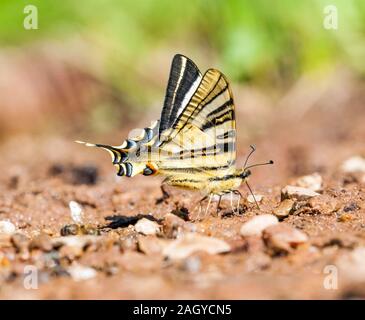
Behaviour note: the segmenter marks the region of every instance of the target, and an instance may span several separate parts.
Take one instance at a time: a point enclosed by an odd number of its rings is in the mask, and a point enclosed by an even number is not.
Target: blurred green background
[[[313,0],[298,1],[286,0],[198,0],[194,1],[174,0],[88,0],[80,1],[68,0],[58,1],[34,0],[30,1],[14,0],[2,0],[0,4],[0,42],[2,50],[12,50],[11,55],[18,51],[26,55],[30,51],[34,57],[41,47],[44,56],[44,46],[54,48],[45,50],[47,56],[67,57],[67,64],[85,72],[102,83],[107,83],[108,89],[118,96],[118,101],[127,107],[131,106],[140,112],[155,103],[161,106],[170,64],[173,54],[180,52],[192,58],[202,70],[211,67],[220,68],[235,84],[248,84],[272,90],[282,90],[289,87],[302,75],[308,73],[326,74],[334,69],[344,66],[356,75],[363,77],[365,70],[365,0],[333,0],[329,1]],[[38,30],[27,30],[23,29],[24,7],[33,3],[38,9]],[[109,108],[110,102],[100,98],[91,109],[92,117],[114,119],[115,110]],[[338,10],[338,30],[328,30],[323,27],[324,9],[328,5],[335,5]]]

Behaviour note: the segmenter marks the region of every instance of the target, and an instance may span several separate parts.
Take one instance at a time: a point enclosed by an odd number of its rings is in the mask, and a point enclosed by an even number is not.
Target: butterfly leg
[[[233,196],[234,192],[232,190],[230,193],[230,202],[233,215],[234,214],[236,214],[235,209],[233,205]]]
[[[207,216],[208,211],[211,203],[212,197],[213,199],[213,195],[212,192],[209,196],[209,198],[207,206],[205,211],[204,218],[208,217]]]
[[[207,196],[203,197],[198,203],[199,209],[197,217],[197,220],[200,220],[200,216],[202,209],[202,202],[203,202],[209,197]]]
[[[245,181],[246,185],[248,188],[251,194],[252,195],[258,210],[260,210],[260,207],[255,197],[254,193],[253,193],[251,188],[247,181]]]
[[[222,197],[222,195],[219,195],[219,198],[218,203],[216,209],[216,213],[218,216],[218,213],[220,209],[220,205]]]
[[[233,193],[237,195],[238,195],[239,199],[238,197],[237,206],[237,214],[241,213],[240,212],[240,202],[243,197],[240,191],[238,190],[234,190]]]

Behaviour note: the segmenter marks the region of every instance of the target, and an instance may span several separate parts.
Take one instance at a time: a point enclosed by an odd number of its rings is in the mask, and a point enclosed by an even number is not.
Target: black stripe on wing
[[[184,109],[191,97],[194,93],[200,82],[202,76],[196,65],[189,59],[182,55],[178,54],[173,57],[168,84],[167,86],[164,104],[161,114],[159,130],[160,134],[165,130],[171,127],[174,122]]]

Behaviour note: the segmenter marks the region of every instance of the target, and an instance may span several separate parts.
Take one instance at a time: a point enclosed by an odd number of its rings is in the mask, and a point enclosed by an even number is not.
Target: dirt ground
[[[275,108],[265,109],[239,90],[236,97],[238,136],[238,164],[242,163],[251,143],[256,144],[255,163],[273,158],[275,165],[254,169],[250,184],[256,194],[264,195],[259,208],[245,199],[241,204],[241,212],[238,216],[231,213],[229,201],[222,202],[221,218],[216,215],[215,204],[210,207],[209,216],[200,222],[192,220],[193,210],[201,195],[171,188],[171,198],[159,203],[161,177],[116,178],[108,154],[75,144],[73,140],[86,138],[70,136],[18,135],[3,140],[0,149],[0,220],[9,220],[17,227],[16,234],[0,236],[0,299],[270,299],[320,299],[365,298],[365,172],[345,173],[340,166],[346,159],[359,155],[365,156],[365,91],[363,85],[342,78],[329,84],[316,95],[318,88],[307,89],[297,88],[281,99]],[[274,250],[263,236],[242,236],[239,231],[243,223],[258,215],[272,213],[281,201],[281,190],[301,176],[317,172],[323,179],[323,188],[316,200],[295,201],[296,206],[287,217],[281,219],[280,224],[286,224],[304,233],[308,239],[285,250]],[[182,259],[166,259],[163,248],[185,233],[195,233],[224,240],[230,247],[229,252],[212,254],[199,250]],[[136,231],[134,226],[142,216],[159,224],[161,230],[155,235],[144,235]],[[37,267],[38,289],[26,289],[27,273],[24,268],[30,265]],[[83,207],[83,219],[77,226],[70,216],[69,201],[75,201]],[[122,130],[106,141],[97,138],[97,142],[118,143],[129,131]],[[335,276],[334,285],[328,287],[329,275]],[[240,189],[245,198],[249,194],[243,184]]]

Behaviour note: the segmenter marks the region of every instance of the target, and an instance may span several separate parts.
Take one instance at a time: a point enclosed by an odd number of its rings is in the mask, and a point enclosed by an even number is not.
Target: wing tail
[[[119,146],[113,146],[104,144],[92,143],[81,141],[74,141],[89,147],[96,147],[108,151],[112,158],[112,162],[117,168],[117,175],[130,177],[143,172],[146,167],[147,163],[151,161],[151,152],[153,145],[157,140],[158,136],[158,121],[155,121],[150,127],[144,128],[141,134],[127,139]]]

